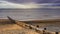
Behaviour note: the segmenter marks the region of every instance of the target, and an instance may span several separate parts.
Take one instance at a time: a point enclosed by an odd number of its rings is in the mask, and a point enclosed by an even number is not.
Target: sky
[[[0,8],[25,8],[23,9],[28,8],[39,8],[46,7],[46,5],[49,6],[57,6],[55,5],[60,6],[60,0],[0,0]]]
[[[4,0],[6,1],[16,3],[23,3],[30,2],[41,3],[60,3],[60,0]]]

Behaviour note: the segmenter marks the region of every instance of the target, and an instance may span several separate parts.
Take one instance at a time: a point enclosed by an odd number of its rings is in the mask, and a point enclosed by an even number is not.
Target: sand
[[[0,28],[0,34],[39,34],[35,31],[30,29],[27,29],[23,27],[19,26],[16,24],[9,24],[7,25],[1,25]]]

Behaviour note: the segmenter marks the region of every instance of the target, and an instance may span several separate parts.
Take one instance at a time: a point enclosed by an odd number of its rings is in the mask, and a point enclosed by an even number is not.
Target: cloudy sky
[[[38,8],[45,7],[45,5],[50,6],[51,6],[55,5],[60,6],[60,0],[0,0],[0,8]]]
[[[23,3],[30,2],[41,3],[60,3],[60,0],[4,0],[6,1],[16,3]]]

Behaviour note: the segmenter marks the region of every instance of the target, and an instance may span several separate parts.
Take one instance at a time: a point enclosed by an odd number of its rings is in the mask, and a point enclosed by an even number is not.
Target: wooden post
[[[46,30],[46,28],[43,29]]]
[[[33,27],[29,26],[30,29],[33,29],[31,28]]]
[[[45,30],[47,29],[45,28],[44,27],[43,34],[46,34]]]
[[[43,29],[43,34],[46,34],[44,30]]]
[[[58,32],[55,32],[55,34],[58,34]]]
[[[39,25],[35,26],[39,28]]]

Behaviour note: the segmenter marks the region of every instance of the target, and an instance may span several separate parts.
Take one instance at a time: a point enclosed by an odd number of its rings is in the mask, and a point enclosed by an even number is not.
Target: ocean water
[[[7,18],[7,16],[9,16],[14,19],[17,20],[26,20],[24,21],[31,20],[35,20],[39,19],[37,20],[44,19],[51,19],[60,18],[60,9],[55,9],[57,8],[53,9],[45,8],[43,9],[0,9],[0,18],[2,19],[3,18]]]

